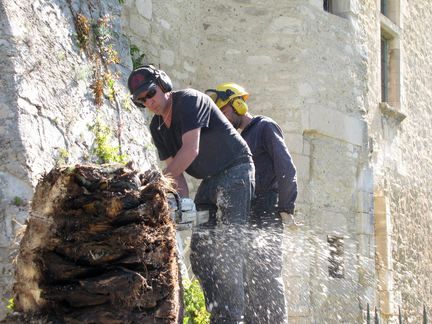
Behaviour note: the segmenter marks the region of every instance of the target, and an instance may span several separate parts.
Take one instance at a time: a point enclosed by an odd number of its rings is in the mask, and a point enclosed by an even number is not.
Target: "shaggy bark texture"
[[[20,313],[15,321],[65,323],[176,323],[179,319],[180,294],[175,237],[175,227],[170,216],[167,195],[172,189],[170,183],[157,171],[138,172],[131,167],[78,165],[54,169],[39,182],[32,203],[32,209],[25,233],[21,241],[19,254],[16,262],[15,309]]]

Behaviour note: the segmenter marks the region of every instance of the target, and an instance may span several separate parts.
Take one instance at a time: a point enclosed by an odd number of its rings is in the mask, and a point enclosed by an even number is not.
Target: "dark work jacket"
[[[280,128],[275,121],[268,117],[262,116],[255,116],[252,120],[245,128],[241,134],[247,143],[252,153],[255,166],[255,177],[256,185],[255,190],[257,197],[262,193],[273,191],[278,192],[278,210],[293,213],[295,206],[295,202],[297,195],[297,187],[296,170],[289,152],[285,144],[282,132]]]

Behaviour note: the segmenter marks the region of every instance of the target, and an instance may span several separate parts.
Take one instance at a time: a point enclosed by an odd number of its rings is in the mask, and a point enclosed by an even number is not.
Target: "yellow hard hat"
[[[217,85],[216,89],[208,89],[204,92],[209,95],[219,108],[223,107],[230,102],[233,98],[241,97],[245,102],[249,97],[249,93],[241,86],[235,83],[231,82],[222,83]]]

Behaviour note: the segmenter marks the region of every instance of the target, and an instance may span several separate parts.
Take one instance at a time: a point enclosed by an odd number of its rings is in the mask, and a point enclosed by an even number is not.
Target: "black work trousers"
[[[244,247],[247,243],[249,236],[244,233],[248,225],[251,198],[253,194],[254,184],[254,167],[252,163],[245,163],[230,168],[215,176],[203,180],[195,197],[196,210],[208,210],[210,217],[208,223],[196,227],[193,232],[191,242],[191,254],[190,258],[192,269],[202,285],[206,300],[207,308],[211,314],[211,323],[224,324],[244,323],[245,301],[244,288],[245,284],[244,275]]]
[[[264,193],[258,193],[252,201],[250,220],[250,232],[251,237],[250,244],[247,249],[246,256],[245,276],[247,283],[245,293],[246,307],[245,320],[246,324],[267,323],[278,324],[287,323],[286,305],[282,275],[282,268],[283,260],[282,249],[283,227],[282,220],[277,210],[277,198],[278,196],[276,192],[266,192]]]

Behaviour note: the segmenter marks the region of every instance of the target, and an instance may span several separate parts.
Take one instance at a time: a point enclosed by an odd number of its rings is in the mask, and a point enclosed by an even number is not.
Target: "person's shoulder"
[[[195,89],[191,88],[185,88],[185,89],[173,91],[174,95],[180,97],[198,97],[205,96],[205,94]]]
[[[255,122],[261,126],[259,126],[262,131],[267,134],[273,134],[277,133],[283,136],[281,127],[277,124],[277,122],[270,117],[266,116],[257,116],[253,118],[255,119],[255,118],[259,119]]]
[[[267,116],[258,115],[253,118],[255,121],[263,126],[270,126],[275,127],[273,126],[279,127],[279,125],[271,118]]]

